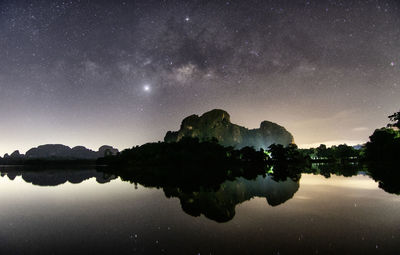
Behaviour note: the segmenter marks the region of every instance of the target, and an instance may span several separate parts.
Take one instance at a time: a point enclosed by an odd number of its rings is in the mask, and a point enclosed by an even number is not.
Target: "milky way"
[[[233,122],[252,128],[257,127],[262,120],[274,121],[284,126],[294,134],[296,144],[302,145],[325,142],[340,143],[354,143],[365,142],[374,129],[385,125],[389,114],[400,109],[400,4],[395,1],[156,1],[0,1],[0,115],[3,121],[0,127],[0,153],[10,152],[14,149],[24,150],[45,143],[61,143],[72,146],[80,144],[95,149],[103,144],[111,144],[121,149],[150,141],[162,140],[166,130],[177,130],[182,118],[193,113],[199,114],[214,108],[221,108],[229,111]]]

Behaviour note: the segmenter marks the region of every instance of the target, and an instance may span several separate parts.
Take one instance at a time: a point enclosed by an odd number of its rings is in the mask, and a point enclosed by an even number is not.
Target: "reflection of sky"
[[[335,186],[348,188],[355,189],[379,189],[377,183],[367,176],[360,175],[349,178],[348,177],[332,175],[330,178],[325,178],[319,175],[303,174],[300,180],[300,187],[304,187],[306,185],[314,185],[331,186]]]
[[[111,199],[128,194],[131,197],[135,197],[145,194],[143,193],[150,194],[156,189],[146,189],[139,185],[137,190],[133,185],[127,182],[123,182],[118,179],[104,184],[99,184],[94,177],[79,184],[74,184],[69,182],[56,186],[41,186],[33,185],[24,181],[21,176],[17,176],[12,182],[6,177],[0,177],[0,200],[2,204],[7,203],[13,204],[17,202],[22,203],[28,202],[26,203],[41,201],[52,201],[56,202],[62,199],[69,203],[78,202],[82,200],[89,201],[95,201],[100,199],[104,200]]]

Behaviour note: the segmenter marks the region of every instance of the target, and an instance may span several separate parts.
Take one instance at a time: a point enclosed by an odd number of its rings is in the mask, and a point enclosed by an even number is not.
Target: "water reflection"
[[[36,168],[34,167],[10,166],[4,167],[0,167],[0,176],[7,176],[10,180],[14,180],[17,176],[21,176],[26,183],[30,183],[34,185],[43,186],[57,186],[63,184],[67,182],[75,184],[78,184],[84,181],[92,178],[96,179],[97,183],[106,183],[112,180],[117,178],[117,176],[110,174],[102,172],[97,171],[94,169],[77,168],[73,169],[69,168],[65,169],[60,168],[56,169]]]
[[[372,164],[366,165],[350,164],[346,165],[336,164],[327,164],[313,165],[313,168],[306,172],[323,175],[328,178],[333,174],[338,176],[342,176],[349,177],[354,176],[358,174],[362,174],[370,176],[374,181],[378,182],[378,186],[385,191],[392,194],[400,195],[400,182],[397,180],[400,180],[400,167],[396,164],[384,164]]]
[[[208,218],[218,222],[226,222],[232,219],[235,214],[235,206],[256,197],[265,198],[270,206],[276,206],[281,204],[292,198],[299,188],[299,182],[288,178],[284,181],[277,182],[273,180],[271,176],[264,177],[259,175],[255,180],[248,180],[244,178],[238,178],[234,181],[227,181],[221,184],[218,190],[215,191],[208,189],[190,192],[185,192],[178,188],[165,187],[164,191],[167,197],[178,197],[180,201],[183,211],[192,216],[199,216],[202,214]]]
[[[275,166],[268,174],[250,178],[240,177],[218,183],[212,179],[201,184],[195,182],[190,185],[174,185],[172,178],[163,184],[161,179],[152,180],[144,176],[112,174],[112,170],[83,168],[44,169],[0,166],[0,202],[2,206],[0,213],[0,254],[166,254],[236,254],[244,250],[249,254],[314,254],[369,254],[373,252],[384,254],[396,254],[399,249],[399,227],[400,197],[383,191],[398,191],[395,181],[382,173],[390,172],[388,167],[385,172],[357,166],[349,166],[360,171],[357,176],[347,177],[352,171],[341,173],[336,166],[316,166],[312,169],[303,169],[299,175],[297,167]],[[379,184],[370,178],[376,178]]]
[[[369,175],[376,181],[378,182],[380,188],[384,190],[389,193],[400,195],[400,166],[396,165],[381,164],[379,165],[372,165],[368,170]]]
[[[20,175],[25,182],[40,186],[57,186],[67,182],[77,184],[94,177],[97,183],[106,183],[118,177],[122,180],[134,184],[136,188],[138,184],[147,187],[154,187],[162,189],[166,197],[179,199],[183,211],[192,216],[198,216],[202,215],[216,222],[226,222],[232,220],[235,215],[235,209],[237,205],[256,197],[265,198],[267,203],[271,206],[277,206],[291,199],[299,189],[299,182],[301,178],[301,173],[310,173],[328,178],[332,175],[350,177],[360,173],[369,175],[379,183],[379,187],[389,193],[400,194],[400,186],[398,182],[399,173],[394,166],[376,166],[342,165],[315,165],[310,169],[302,169],[286,166],[274,166],[268,174],[250,178],[240,177],[230,180],[213,179],[210,175],[209,179],[202,179],[202,182],[184,182],[177,176],[170,176],[164,179],[143,175],[143,171],[134,171],[116,172],[109,169],[100,168],[96,170],[88,168],[66,169],[42,169],[26,167],[0,167],[1,177],[6,176],[12,181]]]

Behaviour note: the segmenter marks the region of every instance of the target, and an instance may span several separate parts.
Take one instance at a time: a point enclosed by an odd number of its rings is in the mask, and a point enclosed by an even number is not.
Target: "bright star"
[[[144,85],[143,90],[147,92],[151,91],[150,90],[150,86],[148,85]]]
[[[190,21],[190,18],[187,16],[185,19],[186,22]]]

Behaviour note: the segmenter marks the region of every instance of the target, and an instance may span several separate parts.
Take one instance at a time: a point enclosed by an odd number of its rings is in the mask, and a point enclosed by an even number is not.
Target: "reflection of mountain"
[[[223,183],[217,191],[207,190],[202,190],[195,192],[185,192],[176,188],[163,188],[167,197],[177,197],[181,200],[182,209],[187,213],[193,216],[198,216],[203,213],[208,218],[220,222],[225,222],[230,220],[234,217],[236,205],[256,197],[265,197],[269,205],[276,206],[283,203],[292,198],[299,188],[299,182],[288,178],[284,181],[278,182],[274,181],[270,176],[264,178],[263,176],[259,176],[254,180],[248,180],[243,178],[239,178],[234,181],[227,181]]]
[[[179,199],[184,212],[193,216],[198,216],[202,214],[209,219],[219,222],[226,222],[234,218],[236,205],[256,197],[265,198],[267,203],[271,206],[277,206],[284,203],[293,197],[299,188],[299,181],[301,177],[301,169],[291,167],[275,166],[267,176],[259,175],[253,179],[247,179],[243,177],[229,178],[222,176],[214,176],[206,170],[207,177],[200,175],[197,179],[190,175],[191,170],[186,168],[181,171],[164,171],[158,168],[132,169],[128,171],[114,171],[104,168],[98,170],[82,169],[39,169],[31,167],[6,166],[8,167],[0,167],[1,176],[6,176],[12,181],[20,175],[25,182],[41,186],[56,186],[67,182],[74,183],[80,183],[94,177],[98,183],[106,183],[120,176],[124,180],[147,187],[156,187],[162,189],[167,197],[175,197]],[[319,165],[315,168],[305,170],[309,173],[319,174],[329,178],[331,174],[349,176],[356,175],[359,169],[361,169],[379,183],[379,187],[390,193],[400,194],[400,186],[397,181],[399,176],[399,167],[390,165],[382,166],[361,166],[353,165],[349,166],[339,165]]]
[[[89,179],[96,178],[97,183],[106,183],[116,178],[116,176],[107,174],[93,170],[69,169],[42,170],[33,169],[23,170],[19,170],[17,167],[13,168],[8,167],[5,169],[1,169],[1,176],[7,176],[10,180],[14,180],[16,176],[21,176],[25,182],[40,186],[55,186],[69,182],[75,184],[77,184]]]

